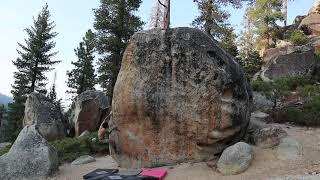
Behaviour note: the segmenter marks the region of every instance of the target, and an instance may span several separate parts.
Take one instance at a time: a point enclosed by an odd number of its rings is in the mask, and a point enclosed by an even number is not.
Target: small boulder
[[[0,179],[4,179],[8,180],[15,179],[42,179],[52,174],[58,170],[59,164],[59,160],[58,155],[55,149],[51,146],[48,143],[40,134],[36,129],[35,125],[24,127],[8,153],[0,157]]]
[[[236,144],[232,146],[231,146],[224,150],[219,160],[217,165],[218,171],[222,173],[224,175],[231,175],[238,174],[245,171],[247,169],[248,169],[252,161],[254,156],[253,153],[253,148],[249,145],[243,142],[240,142]]]
[[[278,159],[283,160],[298,160],[302,158],[303,154],[303,147],[301,143],[294,139],[289,137],[285,138],[284,138],[281,140],[277,150],[277,155]]]
[[[253,110],[254,112],[257,111],[267,112],[271,110],[273,107],[273,102],[270,100],[265,96],[258,92],[253,92]]]
[[[23,125],[25,126],[29,126],[34,124],[41,135],[47,140],[52,140],[61,139],[65,137],[66,135],[66,129],[63,123],[62,116],[60,111],[58,107],[51,102],[45,95],[37,93],[31,93],[28,97],[25,104],[25,115],[23,121]]]
[[[86,164],[97,161],[94,159],[96,158],[92,158],[94,157],[87,155],[83,155],[85,156],[81,156],[72,162],[71,165],[79,165]]]
[[[86,130],[91,131],[95,131],[99,128],[100,124],[106,116],[110,110],[110,100],[103,92],[99,91],[92,90],[88,90],[80,94],[76,99],[73,105],[73,108],[71,116],[71,123],[74,127],[75,131],[75,136],[79,136],[83,132]]]
[[[253,141],[256,146],[263,148],[270,148],[279,145],[281,139],[287,136],[287,133],[281,127],[271,126],[270,127],[266,127],[255,131],[252,136]]]

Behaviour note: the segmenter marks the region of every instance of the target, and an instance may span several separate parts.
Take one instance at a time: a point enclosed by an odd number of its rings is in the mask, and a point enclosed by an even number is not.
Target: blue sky
[[[16,50],[18,47],[17,42],[22,43],[27,34],[23,30],[32,25],[32,17],[36,16],[46,2],[48,1],[49,9],[56,24],[56,32],[60,33],[55,40],[57,44],[56,49],[59,52],[55,59],[63,61],[60,64],[55,66],[57,74],[57,91],[59,97],[66,99],[65,91],[67,90],[66,82],[66,71],[72,69],[71,62],[76,60],[74,50],[78,45],[86,31],[92,27],[94,19],[92,9],[98,7],[99,0],[13,0],[1,1],[0,12],[0,92],[10,96],[11,85],[13,82],[13,72],[16,70],[11,61],[17,58]],[[172,8],[171,21],[172,27],[189,26],[198,12],[193,0],[172,0]],[[313,0],[296,0],[288,4],[288,12],[289,24],[293,21],[294,17],[298,15],[305,15],[313,4]],[[237,31],[241,30],[241,23],[243,16],[243,9],[234,9],[227,7],[231,14],[230,22]],[[154,0],[143,0],[141,7],[137,13],[145,21],[149,21],[150,12],[153,6]],[[49,80],[53,79],[53,72],[48,74]]]

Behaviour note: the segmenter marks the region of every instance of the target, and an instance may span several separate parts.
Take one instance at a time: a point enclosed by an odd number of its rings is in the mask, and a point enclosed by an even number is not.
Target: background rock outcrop
[[[312,34],[316,35],[320,35],[320,14],[316,13],[318,14],[311,14],[305,17],[301,22],[299,26],[300,29],[303,26],[307,26],[311,30]]]
[[[262,67],[261,70],[255,75],[254,79],[261,79],[265,81],[271,80],[275,78],[283,77],[287,77],[301,75],[305,75],[312,70],[315,64],[316,60],[314,54],[314,47],[306,45],[304,46],[295,46],[297,47],[290,46],[279,48],[273,48],[266,51],[264,58],[265,63]]]
[[[73,108],[71,118],[72,123],[75,130],[75,135],[78,136],[83,132],[86,130],[90,131],[94,131],[98,129],[100,125],[100,124],[103,120],[108,114],[110,110],[110,98],[107,97],[104,93],[100,91],[89,90],[80,94],[76,99],[73,105]]]
[[[122,167],[151,167],[187,161],[200,161],[208,159],[228,146],[240,140],[244,135],[248,125],[252,100],[251,89],[244,74],[243,70],[235,60],[213,40],[201,31],[190,28],[176,28],[165,31],[161,30],[154,30],[139,32],[132,37],[123,57],[121,69],[115,87],[112,105],[113,119],[109,121],[110,139],[110,146],[111,154]]]
[[[35,124],[40,134],[47,140],[51,140],[60,139],[66,136],[66,129],[63,122],[61,113],[58,107],[53,104],[45,95],[37,93],[31,93],[28,97],[25,104],[25,113],[23,121],[23,125],[25,126],[29,126]]]
[[[59,166],[59,162],[58,155],[55,149],[49,145],[45,139],[41,136],[37,130],[35,125],[30,126],[26,126],[21,132],[8,153],[0,157],[0,179],[6,180],[25,179],[43,179],[43,177],[46,177],[57,171]]]

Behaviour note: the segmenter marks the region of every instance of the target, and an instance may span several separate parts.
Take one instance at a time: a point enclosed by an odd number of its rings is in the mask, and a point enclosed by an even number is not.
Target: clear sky
[[[59,52],[55,59],[63,61],[60,64],[55,66],[57,74],[57,87],[58,97],[66,99],[66,93],[67,87],[65,81],[67,80],[66,71],[72,69],[71,62],[77,60],[74,54],[74,50],[78,45],[86,31],[93,26],[94,17],[92,9],[98,7],[100,0],[6,0],[2,0],[0,7],[0,92],[11,96],[11,85],[13,82],[13,73],[16,69],[12,64],[12,60],[15,60],[18,56],[16,52],[17,47],[17,42],[23,43],[26,34],[24,29],[32,25],[32,18],[38,14],[44,4],[48,2],[50,12],[56,25],[55,31],[59,33],[55,40],[57,44],[56,49]],[[172,27],[185,26],[189,26],[198,12],[193,0],[171,0],[172,4],[172,10],[171,19]],[[288,11],[289,24],[293,21],[294,17],[298,15],[305,15],[313,4],[313,0],[297,0],[293,1],[289,1]],[[230,22],[237,31],[241,30],[241,23],[243,16],[243,9],[237,10],[227,7],[231,14]],[[151,10],[153,6],[154,0],[143,0],[141,7],[137,13],[141,17],[143,21],[148,21]],[[53,72],[48,74],[49,79],[53,80]]]

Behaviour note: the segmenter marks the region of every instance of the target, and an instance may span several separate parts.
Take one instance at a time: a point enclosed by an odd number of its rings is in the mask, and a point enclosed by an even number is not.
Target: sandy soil
[[[300,141],[303,145],[303,152],[304,154],[302,159],[298,161],[286,161],[278,160],[276,156],[276,148],[270,149],[262,149],[254,146],[255,157],[251,166],[248,170],[241,174],[230,176],[222,176],[213,166],[209,167],[206,162],[200,163],[184,163],[174,166],[162,167],[168,169],[168,174],[164,180],[211,180],[215,179],[224,180],[265,180],[263,179],[272,180],[276,180],[280,179],[293,180],[307,179],[314,180],[320,179],[320,129],[288,126],[284,125],[278,125],[287,131],[290,136]],[[96,162],[78,166],[72,166],[69,164],[65,164],[60,167],[60,172],[49,180],[80,180],[84,174],[98,168],[118,168],[117,163],[109,156],[105,157],[97,157]],[[304,175],[307,173],[318,173],[318,175]]]

